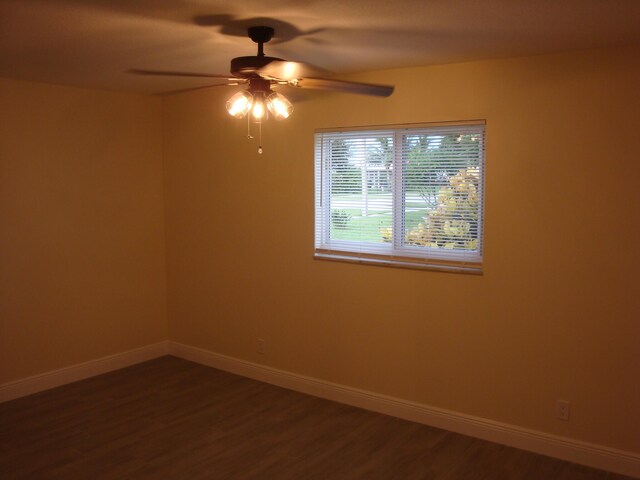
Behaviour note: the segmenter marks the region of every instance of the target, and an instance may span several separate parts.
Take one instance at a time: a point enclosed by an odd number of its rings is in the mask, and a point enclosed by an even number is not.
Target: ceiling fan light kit
[[[235,94],[227,101],[226,107],[229,114],[236,118],[242,118],[250,112],[256,122],[262,121],[265,116],[265,103],[267,111],[273,115],[278,120],[287,119],[294,109],[291,103],[284,95],[271,91],[271,81],[259,77],[249,78],[249,89]]]
[[[264,44],[270,41],[275,32],[271,26],[254,26],[247,29],[249,38],[258,45],[257,55],[238,57],[231,60],[231,79],[226,75],[163,71],[133,70],[132,73],[147,75],[161,75],[216,78],[226,78],[226,85],[248,84],[247,90],[235,93],[226,103],[227,112],[238,120],[248,116],[248,123],[251,118],[258,124],[260,135],[262,122],[268,118],[269,114],[277,120],[287,119],[293,111],[292,103],[281,93],[272,91],[272,86],[287,85],[299,88],[304,88],[387,97],[393,93],[393,86],[344,81],[317,77],[319,69],[305,63],[286,61],[280,58],[265,56],[264,51]],[[260,145],[257,152],[263,153]],[[252,138],[249,130],[247,137]]]

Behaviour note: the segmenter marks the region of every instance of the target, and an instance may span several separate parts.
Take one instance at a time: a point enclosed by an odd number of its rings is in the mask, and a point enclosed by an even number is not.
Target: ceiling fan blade
[[[306,88],[326,90],[340,92],[386,97],[390,96],[394,90],[394,86],[345,81],[341,80],[324,79],[320,78],[302,78],[297,80],[292,81],[291,84],[302,88]]]
[[[162,96],[167,96],[175,94],[188,92],[192,91],[212,88],[217,87],[221,87],[232,86],[240,84],[240,82],[234,82],[232,83],[227,83],[207,85],[198,87],[187,88],[181,89],[162,92],[157,93],[157,95]],[[242,79],[237,79],[240,80]]]
[[[172,76],[189,77],[212,78],[222,78],[227,79],[231,81],[239,81],[244,80],[229,75],[213,74],[206,74],[189,72],[169,71],[143,70],[145,69],[131,69],[127,71],[130,73],[139,75],[160,76]]]
[[[319,75],[325,75],[330,73],[328,71],[312,65],[300,62],[274,60],[258,70],[258,74],[261,76],[277,80],[284,80],[288,81],[305,77],[313,77]]]

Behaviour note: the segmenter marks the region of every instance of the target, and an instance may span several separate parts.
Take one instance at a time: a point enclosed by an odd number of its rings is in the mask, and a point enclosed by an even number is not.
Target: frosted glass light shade
[[[226,104],[226,108],[229,114],[237,118],[241,118],[245,117],[248,112],[252,109],[253,103],[253,95],[247,91],[243,91],[235,94],[228,100]]]

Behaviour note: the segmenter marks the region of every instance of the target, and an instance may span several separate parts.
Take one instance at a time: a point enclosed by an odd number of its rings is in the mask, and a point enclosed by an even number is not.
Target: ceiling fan
[[[256,122],[261,123],[269,113],[279,120],[289,117],[293,110],[291,103],[285,96],[271,89],[282,84],[296,87],[386,97],[393,93],[394,86],[355,82],[323,78],[316,75],[321,74],[319,69],[305,63],[288,61],[278,58],[264,55],[264,44],[270,41],[274,34],[274,28],[266,26],[253,26],[248,28],[248,37],[259,46],[257,55],[237,57],[231,60],[230,75],[133,69],[129,71],[135,74],[148,75],[214,78],[225,79],[226,83],[213,84],[209,86],[237,85],[248,84],[247,90],[236,93],[227,102],[226,108],[229,114],[237,118],[243,118],[250,112]]]

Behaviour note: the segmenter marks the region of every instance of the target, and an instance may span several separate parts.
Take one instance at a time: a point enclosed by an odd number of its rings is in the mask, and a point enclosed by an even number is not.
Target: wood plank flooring
[[[0,478],[4,480],[83,479],[186,479],[356,479],[505,480],[520,479],[543,480],[622,480],[628,478],[343,405],[290,391],[171,357],[159,359],[9,402],[0,405]]]

